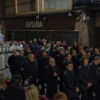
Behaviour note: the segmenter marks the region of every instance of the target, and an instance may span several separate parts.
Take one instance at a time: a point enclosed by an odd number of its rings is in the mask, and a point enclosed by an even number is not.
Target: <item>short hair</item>
[[[62,98],[62,100],[68,100],[68,99],[65,93],[61,92],[57,93],[56,93],[53,98],[53,100],[60,100],[58,99]]]
[[[73,64],[73,62],[71,61],[67,63],[66,64],[67,67],[69,64]]]
[[[65,54],[65,58],[66,57],[70,56],[68,55],[72,56],[69,52],[68,54]]]
[[[28,55],[28,59],[32,54],[33,56],[35,55],[31,53],[31,54]]]
[[[49,60],[49,62],[55,61],[56,62],[54,58],[51,57]]]
[[[11,83],[14,85],[20,85],[18,84],[23,82],[23,79],[21,75],[14,75],[11,80]]]
[[[42,50],[42,52],[41,53],[47,52],[45,51],[47,50]]]

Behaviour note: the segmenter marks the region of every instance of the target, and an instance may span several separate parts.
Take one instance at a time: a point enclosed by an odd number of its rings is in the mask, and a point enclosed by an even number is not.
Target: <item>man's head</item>
[[[60,47],[58,46],[56,46],[55,50],[56,48],[56,52],[57,50],[59,53]]]
[[[49,64],[52,68],[53,67],[56,65],[56,62],[54,58],[50,58],[49,60]]]
[[[33,54],[29,54],[28,58],[30,62],[34,62],[35,60],[35,58]]]
[[[73,71],[73,64],[74,63],[70,62],[66,64],[66,69],[69,71]]]
[[[45,57],[47,56],[47,53],[44,49],[42,52],[42,56]]]
[[[72,58],[71,54],[67,54],[65,58],[67,61],[71,61]]]
[[[12,50],[12,55],[16,56],[17,54],[16,50]]]
[[[98,48],[95,48],[94,53],[95,51],[95,55],[99,55],[100,53]]]
[[[61,46],[59,51],[61,55],[64,55],[65,53],[65,51],[63,47],[62,48]]]
[[[74,47],[77,47],[78,45],[77,41],[76,43],[75,41],[73,44]]]
[[[72,56],[77,56],[77,51],[76,50],[72,50]]]
[[[19,52],[20,56],[23,56],[24,55],[24,51],[22,50]]]
[[[100,57],[98,56],[96,56],[93,61],[94,64],[96,65],[100,64]]]
[[[87,54],[85,50],[82,50],[81,55],[82,53],[82,57],[87,57]]]

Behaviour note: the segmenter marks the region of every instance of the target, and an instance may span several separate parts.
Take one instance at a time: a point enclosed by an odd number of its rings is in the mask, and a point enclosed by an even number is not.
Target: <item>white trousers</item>
[[[0,54],[0,69],[4,69],[5,67],[5,63],[4,54]]]

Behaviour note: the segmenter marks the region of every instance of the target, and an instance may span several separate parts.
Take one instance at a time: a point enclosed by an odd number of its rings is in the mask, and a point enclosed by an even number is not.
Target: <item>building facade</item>
[[[82,45],[84,45],[92,47],[100,47],[100,0],[74,0],[74,5],[73,9],[78,10],[82,11],[81,12],[80,16],[77,18],[76,25],[76,29],[79,30],[80,34],[79,32],[80,36],[80,40],[79,40]]]
[[[95,46],[98,47],[100,46],[99,41],[100,43],[100,35],[99,37],[100,31],[100,7],[99,9],[100,3],[97,1],[96,3],[96,0],[0,0],[0,25],[4,26],[3,27],[3,33],[5,34],[6,40],[29,40],[35,38],[46,38],[50,40],[64,40],[68,42],[70,44],[72,44],[72,42],[77,41],[79,42],[79,45],[83,45],[95,47]]]
[[[72,44],[74,41],[78,41],[78,33],[80,33],[76,30],[75,29],[75,23],[77,16],[78,15],[74,13],[76,12],[72,12],[72,0],[3,0],[3,9],[4,7],[3,15],[1,18],[1,23],[5,29],[6,33],[6,40],[29,40],[35,38],[46,38],[49,40],[63,40],[68,42],[68,44]]]

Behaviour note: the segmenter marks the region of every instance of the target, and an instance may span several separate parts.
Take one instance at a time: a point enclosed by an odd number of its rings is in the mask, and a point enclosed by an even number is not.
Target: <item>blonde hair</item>
[[[2,90],[6,88],[6,85],[7,87],[5,80],[6,82],[6,79],[4,75],[0,75],[0,90]]]
[[[59,99],[64,100],[68,100],[67,96],[65,96],[67,95],[62,92],[58,92],[60,93],[56,93],[53,98],[53,100],[61,100]]]
[[[35,85],[31,85],[29,86],[28,86],[25,93],[26,97],[26,100],[39,100],[38,90],[36,86]]]

